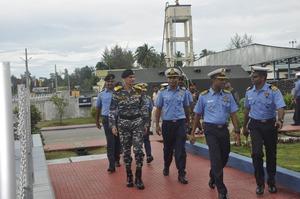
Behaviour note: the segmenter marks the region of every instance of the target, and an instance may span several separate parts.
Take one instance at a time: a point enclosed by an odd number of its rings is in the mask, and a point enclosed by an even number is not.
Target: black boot
[[[127,185],[125,186],[129,187],[133,187],[133,176],[131,168],[127,167],[126,166],[127,180]]]
[[[143,181],[142,180],[142,169],[141,167],[137,167],[136,169],[135,184],[136,188],[141,190],[145,188],[144,185]]]

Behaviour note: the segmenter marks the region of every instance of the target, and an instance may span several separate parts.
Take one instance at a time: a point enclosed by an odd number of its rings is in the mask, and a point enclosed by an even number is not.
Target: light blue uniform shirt
[[[194,111],[195,113],[203,116],[204,122],[216,124],[221,125],[226,124],[231,113],[235,112],[239,109],[231,93],[221,90],[220,92],[216,92],[211,88],[210,88],[207,93],[200,94],[199,98],[195,106]]]
[[[97,108],[101,109],[101,115],[106,116],[110,115],[109,114],[110,107],[112,96],[112,92],[114,92],[105,88],[104,90],[99,93],[97,98],[96,105]]]
[[[295,82],[294,95],[295,98],[300,97],[300,80],[298,80]]]
[[[257,90],[255,86],[254,86],[246,92],[245,98],[244,107],[250,110],[249,113],[249,117],[258,120],[265,120],[273,118],[277,117],[276,116],[276,110],[280,108],[282,108],[286,106],[282,95],[279,89],[274,89],[270,88],[270,84],[265,83],[265,85],[259,90]]]
[[[190,105],[186,94],[186,90],[184,90],[178,87],[174,90],[172,88],[171,90],[169,86],[168,87],[164,89],[159,91],[158,94],[155,106],[162,109],[162,120],[173,120],[184,119],[186,118],[184,108],[189,106]]]

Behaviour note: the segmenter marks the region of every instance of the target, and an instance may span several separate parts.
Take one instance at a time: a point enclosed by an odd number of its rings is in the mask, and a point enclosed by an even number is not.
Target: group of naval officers
[[[210,88],[200,93],[197,100],[193,102],[193,98],[191,92],[180,84],[183,75],[180,69],[173,67],[164,71],[168,84],[160,89],[154,102],[147,95],[147,83],[135,84],[135,74],[131,69],[124,70],[121,76],[123,81],[122,85],[115,86],[115,76],[109,73],[105,78],[105,88],[98,94],[96,106],[96,125],[99,129],[103,126],[107,141],[107,153],[109,164],[108,172],[114,173],[120,165],[120,151],[122,150],[127,177],[125,186],[140,189],[145,188],[142,178],[142,171],[144,155],[143,144],[145,147],[148,164],[153,160],[149,138],[151,121],[151,110],[155,106],[155,132],[163,137],[163,153],[164,165],[162,172],[164,176],[168,176],[170,165],[174,155],[176,167],[178,171],[178,182],[182,184],[188,184],[186,173],[186,156],[185,144],[187,139],[193,144],[195,140],[195,134],[200,129],[204,134],[209,149],[210,165],[209,180],[208,185],[210,189],[217,189],[219,199],[228,199],[228,191],[223,179],[223,170],[227,163],[230,151],[230,136],[228,124],[231,119],[236,142],[240,144],[240,126],[237,115],[239,107],[232,93],[224,88],[225,84],[228,80],[226,69],[222,68],[211,71],[208,75],[211,81]],[[250,77],[252,84],[246,91],[244,105],[244,121],[242,125],[242,132],[244,136],[251,136],[251,150],[255,177],[257,186],[255,191],[257,195],[263,195],[267,183],[269,193],[276,193],[277,189],[275,180],[276,168],[277,130],[283,127],[285,104],[280,90],[276,87],[267,83],[267,68],[253,65]],[[267,180],[265,183],[265,175],[263,166],[264,148],[265,148],[267,175]],[[132,170],[132,158],[131,153],[133,147],[136,167],[134,176]],[[190,114],[194,116],[191,120]]]

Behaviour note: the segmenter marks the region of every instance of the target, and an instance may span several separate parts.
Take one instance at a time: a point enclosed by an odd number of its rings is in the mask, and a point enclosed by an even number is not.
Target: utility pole
[[[68,71],[69,70],[65,69],[65,76],[67,76],[68,85],[69,97],[71,95],[70,82],[69,73],[68,75]]]
[[[30,88],[30,81],[29,74],[28,65],[28,61],[32,58],[31,56],[28,60],[27,53],[27,48],[25,48],[25,59],[21,57],[20,57],[24,62],[25,60],[25,65],[26,69],[25,73],[26,81],[26,87],[29,88]]]
[[[57,85],[58,87],[57,78],[57,74],[56,63],[55,66],[55,90],[57,94],[58,88]]]

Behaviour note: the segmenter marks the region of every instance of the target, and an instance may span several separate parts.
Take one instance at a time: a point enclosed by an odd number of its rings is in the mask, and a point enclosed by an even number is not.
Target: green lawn
[[[37,125],[38,128],[48,127],[57,126],[62,126],[73,125],[88,124],[95,123],[95,119],[91,117],[87,117],[89,118],[79,118],[63,119],[61,124],[59,120],[43,121],[39,122]]]
[[[67,158],[80,156],[74,151],[70,150],[66,150],[64,151],[59,151],[45,152],[46,160],[51,160],[56,159]],[[95,148],[87,148],[88,154],[89,155],[93,155],[102,154],[106,153],[106,147],[99,147]]]
[[[284,143],[286,144],[279,143],[277,146],[277,165],[278,165],[285,168],[299,172],[300,172],[300,143]],[[232,145],[231,146],[231,152],[233,152],[244,156],[251,157],[250,147],[245,145],[239,147]],[[205,138],[197,138],[197,142],[201,143],[206,144]],[[242,141],[244,140],[243,138]]]

